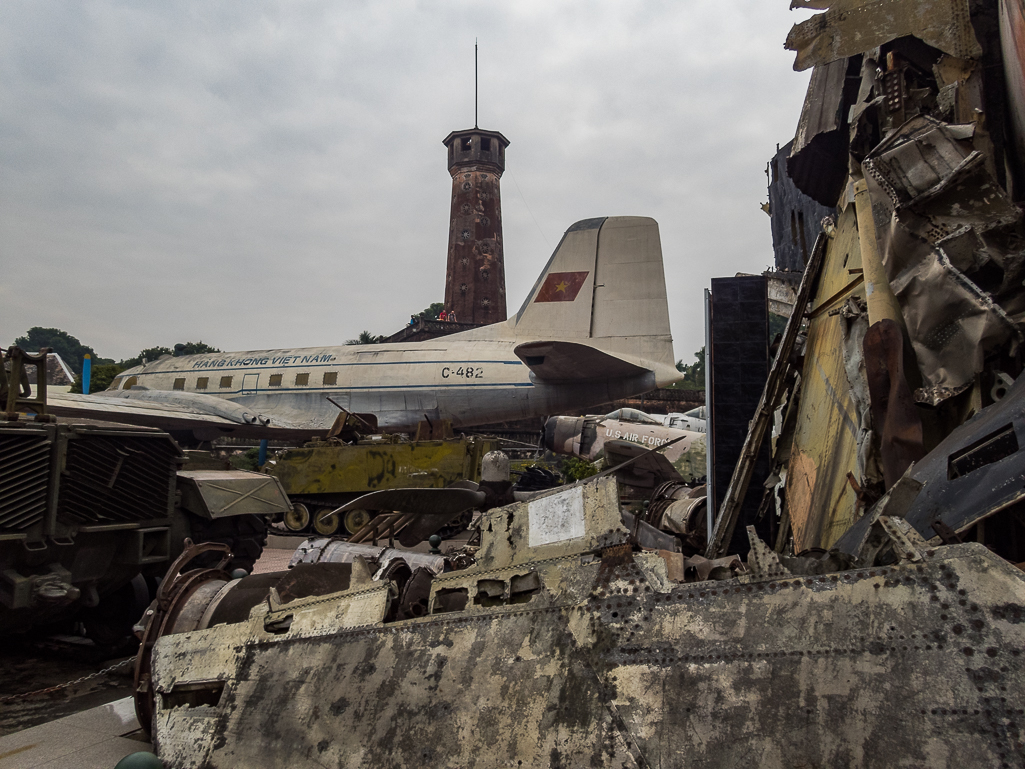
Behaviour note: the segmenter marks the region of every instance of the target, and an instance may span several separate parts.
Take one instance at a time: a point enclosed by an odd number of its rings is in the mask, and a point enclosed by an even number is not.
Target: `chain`
[[[0,703],[7,703],[35,696],[52,693],[84,682],[104,675],[135,661],[135,656],[125,659],[111,666],[101,670],[75,679],[64,683],[33,691],[4,697],[0,698]]]

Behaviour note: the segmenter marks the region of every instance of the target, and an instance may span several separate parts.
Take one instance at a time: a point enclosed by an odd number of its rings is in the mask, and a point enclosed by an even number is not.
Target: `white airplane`
[[[450,420],[455,428],[557,413],[631,396],[678,381],[682,375],[675,369],[658,224],[650,217],[609,217],[584,220],[570,226],[519,311],[506,321],[425,342],[250,351],[163,358],[122,372],[102,395],[51,397],[51,411],[70,416],[90,416],[172,428],[189,428],[202,440],[218,434],[328,430],[343,408],[351,412],[375,414],[382,431],[413,431],[422,420]]]

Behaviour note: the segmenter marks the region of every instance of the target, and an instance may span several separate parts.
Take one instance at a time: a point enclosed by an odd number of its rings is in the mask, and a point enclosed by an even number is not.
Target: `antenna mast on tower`
[[[475,122],[474,127],[478,129],[478,66],[477,62],[478,58],[477,52],[478,50],[477,41],[475,38]]]

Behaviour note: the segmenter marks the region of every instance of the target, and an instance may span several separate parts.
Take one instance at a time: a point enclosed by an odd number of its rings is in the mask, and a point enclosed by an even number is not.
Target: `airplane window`
[[[106,389],[115,390],[119,389],[122,381],[123,381],[124,377],[115,377],[110,386]]]
[[[198,390],[203,390],[207,389],[208,385],[209,379],[208,377],[197,377],[196,388]]]
[[[332,386],[337,384],[337,372],[325,372],[323,376],[323,386]]]
[[[282,383],[282,374],[271,374],[269,380],[269,386],[274,387],[280,387]]]
[[[309,373],[297,373],[295,379],[295,386],[307,386],[309,383]]]
[[[185,386],[185,378],[176,378],[173,383],[173,390],[184,390]]]
[[[136,376],[131,376],[126,379],[122,389],[129,389],[138,383],[138,380]]]
[[[232,384],[233,376],[222,376],[220,380],[220,388],[230,388]]]

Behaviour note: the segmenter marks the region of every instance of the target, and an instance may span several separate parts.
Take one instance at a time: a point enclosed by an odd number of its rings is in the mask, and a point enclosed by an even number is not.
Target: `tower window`
[[[481,137],[481,148],[482,152],[491,152],[491,141],[489,137]]]
[[[463,138],[461,141],[461,147],[462,151],[470,151],[472,148],[471,138]]]

